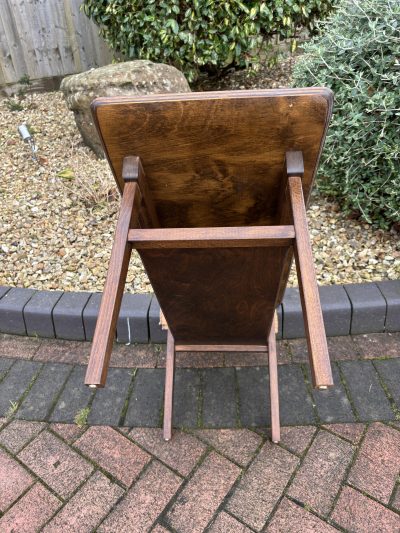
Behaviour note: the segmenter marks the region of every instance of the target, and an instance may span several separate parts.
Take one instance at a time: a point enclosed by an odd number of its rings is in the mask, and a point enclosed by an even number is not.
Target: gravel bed
[[[82,142],[72,114],[67,108],[60,92],[33,95],[32,100],[23,100],[21,111],[9,111],[6,98],[0,99],[0,196],[1,200],[0,221],[0,285],[48,289],[102,291],[113,238],[119,202],[111,174],[105,161],[97,159]],[[319,284],[347,283],[400,278],[400,244],[398,234],[375,229],[367,224],[345,218],[338,205],[314,193],[308,211],[318,280]],[[134,251],[128,275],[127,290],[131,292],[151,292],[151,287],[138,256]],[[221,88],[257,86],[276,86],[276,78],[266,76],[263,83],[249,75],[235,73],[232,80],[228,77]],[[34,129],[37,144],[39,163],[32,160],[28,146],[21,141],[16,128],[25,121]],[[291,283],[296,284],[295,276],[292,272]],[[283,78],[288,74],[283,66]]]

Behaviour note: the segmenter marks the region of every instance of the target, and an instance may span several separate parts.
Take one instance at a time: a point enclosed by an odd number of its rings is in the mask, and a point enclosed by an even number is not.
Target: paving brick
[[[41,530],[42,526],[48,521],[61,505],[61,501],[42,485],[37,483],[0,519],[0,530],[5,533],[8,532],[12,533],[23,532],[27,533]]]
[[[14,403],[18,402],[32,380],[40,370],[41,366],[40,364],[31,361],[19,360],[11,367],[7,375],[0,384],[0,415],[4,416],[13,404]]]
[[[300,365],[283,365],[278,368],[280,408],[280,417],[282,425],[288,425],[311,424],[316,422],[311,399],[308,393]]]
[[[166,343],[167,339],[167,331],[162,329],[160,323],[160,307],[157,299],[154,294],[149,308],[148,321],[149,325],[150,341],[153,343]]]
[[[9,335],[0,335],[0,357],[15,358],[31,359],[34,355],[38,349],[41,343],[41,339],[24,337]]]
[[[102,426],[91,427],[75,442],[74,446],[124,484],[129,487],[145,466],[150,461],[150,456],[125,437],[110,427]]]
[[[246,526],[225,512],[221,512],[208,530],[209,533],[251,533],[251,530]]]
[[[95,329],[99,312],[102,295],[102,293],[92,293],[89,298],[83,310],[82,316],[85,334],[86,341],[92,341],[93,339]]]
[[[45,427],[45,424],[40,422],[30,422],[18,420],[13,420],[0,434],[0,443],[4,446],[11,452],[15,454],[17,453],[34,437]]]
[[[386,302],[380,291],[375,283],[358,283],[356,284],[346,284],[344,287],[350,299],[352,307],[352,319],[350,331],[352,335],[377,332],[383,332],[385,327],[386,307]]]
[[[134,294],[126,293],[123,295],[119,317],[117,323],[117,342],[124,343],[147,343],[149,340],[148,313],[152,297],[150,294]]]
[[[15,416],[18,418],[26,420],[46,420],[52,406],[64,383],[72,369],[71,365],[61,364],[45,364],[42,368],[36,380],[28,394],[23,401]]]
[[[29,473],[4,451],[0,449],[0,511],[4,512],[34,481],[32,476]]]
[[[82,409],[86,408],[93,393],[91,389],[84,385],[84,377],[86,372],[86,368],[79,366],[75,366],[70,375],[51,415],[50,416],[50,420],[54,422],[67,422],[72,423],[77,413]]]
[[[205,460],[179,495],[166,517],[167,523],[171,526],[179,533],[198,533],[203,532],[215,512],[225,497],[240,473],[240,469],[231,462],[212,452]]]
[[[358,444],[364,432],[365,428],[365,424],[357,423],[353,423],[349,424],[332,424],[324,425],[323,427],[338,435],[339,436],[348,440],[353,444],[356,445]]]
[[[157,428],[134,428],[128,435],[149,452],[182,475],[183,476],[188,476],[195,466],[207,448],[202,442],[190,435],[180,431],[174,431],[172,440],[168,442],[163,441],[162,430]]]
[[[161,413],[163,401],[164,384],[165,378],[165,373],[163,369],[147,369],[145,370],[139,369],[135,377],[134,386],[125,418],[124,425],[134,427],[159,427],[161,420]]]
[[[376,284],[381,292],[386,302],[387,306],[386,318],[385,325],[385,331],[393,332],[396,331],[400,331],[400,280],[388,280],[386,281],[377,282]]]
[[[340,489],[347,468],[353,456],[353,450],[350,444],[325,431],[320,431],[313,442],[301,466],[288,490],[288,494],[298,501],[308,506],[323,516],[327,516],[333,504],[335,498]]]
[[[371,425],[368,429],[355,462],[351,469],[348,480],[352,485],[383,503],[388,504],[392,492],[400,470],[400,432],[380,423],[376,423]]]
[[[295,427],[281,427],[281,443],[291,451],[298,455],[302,455],[309,445],[315,433],[316,428],[312,426],[304,426],[300,427],[293,426]]]
[[[96,472],[79,490],[49,524],[42,530],[47,533],[74,533],[78,531],[81,533],[91,533],[107,514],[124,492],[123,489],[108,479],[101,472]]]
[[[357,410],[360,421],[381,420],[390,420],[394,419],[394,415],[384,391],[379,382],[378,376],[371,362],[372,361],[345,361],[340,363],[350,394],[351,399],[356,410]]]
[[[89,359],[90,350],[91,344],[77,341],[67,341],[58,339],[54,340],[47,339],[42,341],[35,354],[34,355],[34,360],[54,363],[54,362],[74,364],[86,364]]]
[[[100,424],[117,426],[121,417],[121,413],[128,395],[129,386],[132,380],[132,373],[129,369],[110,368],[108,374],[105,388],[97,390],[95,397],[93,401],[88,419],[88,424]]]
[[[157,365],[157,359],[158,353],[155,349],[154,345],[150,344],[144,344],[128,345],[118,344],[114,343],[110,361],[110,367],[137,368],[155,368]]]
[[[198,371],[194,369],[186,369],[178,368],[175,372],[174,392],[173,415],[173,425],[176,427],[193,427],[197,425],[198,414],[199,410],[200,384],[200,375]]]
[[[351,304],[344,288],[340,285],[327,285],[319,287],[319,293],[323,315],[326,334],[328,337],[348,335],[350,330],[352,311]]]
[[[225,354],[225,366],[230,367],[249,367],[268,366],[268,354],[264,352],[232,352]]]
[[[53,310],[53,320],[56,337],[60,339],[85,341],[85,334],[83,320],[83,311],[88,301],[91,294],[86,292],[65,292],[58,301]]]
[[[275,514],[272,520],[266,529],[266,532],[273,533],[282,533],[286,532],[295,533],[306,533],[310,532],[323,533],[335,533],[337,530],[303,508],[297,505],[285,497],[284,497],[279,505]]]
[[[400,333],[373,333],[366,335],[358,335],[353,337],[361,357],[365,359],[380,358],[384,357],[387,358],[400,358]]]
[[[333,513],[331,519],[347,531],[364,532],[369,532],[392,533],[400,530],[400,517],[396,514],[378,503],[361,494],[357,491],[349,487],[344,487]]]
[[[326,390],[321,390],[313,389],[312,393],[317,409],[320,420],[324,423],[337,422],[355,422],[355,415],[354,415],[343,385],[341,382],[340,375],[336,366],[332,364],[332,370],[334,386]],[[308,378],[311,380],[310,373]]]
[[[305,333],[304,328],[304,321],[301,306],[299,289],[296,287],[286,289],[282,303],[283,317],[283,338],[290,339],[304,337]]]
[[[216,368],[212,369],[202,369],[203,383],[203,422],[205,427],[215,428],[218,427],[234,427],[236,424],[236,398],[235,375],[235,370],[230,368]]]
[[[359,354],[358,349],[351,336],[340,337],[328,337],[327,339],[329,356],[331,361],[340,360],[352,360],[357,358]],[[291,339],[289,342],[293,362],[309,363],[309,354],[306,339]]]
[[[382,360],[374,362],[375,367],[387,387],[389,392],[396,404],[400,410],[400,359],[395,359],[393,360]]]
[[[54,307],[62,295],[63,291],[48,291],[42,290],[36,292],[25,306],[23,312],[27,333],[29,336],[35,336],[53,338],[55,337],[55,333],[52,316],[52,312]]]
[[[230,354],[225,354],[222,352],[177,352],[175,361],[176,367],[187,368],[207,368],[224,367],[224,360],[226,361]],[[235,365],[228,364],[225,366],[233,366]]]
[[[86,428],[79,427],[75,424],[52,423],[48,426],[66,441],[71,444],[84,432]]]
[[[97,531],[103,533],[140,533],[150,530],[151,526],[166,506],[181,484],[181,479],[161,463],[154,461],[146,470],[142,477],[137,481],[124,498],[100,526]]]
[[[264,367],[255,367],[251,368],[240,368],[236,369],[236,374],[238,382],[239,396],[239,413],[241,425],[245,427],[253,427],[266,426],[270,424],[270,408],[269,385],[268,370]]]
[[[77,487],[83,481],[89,476],[93,469],[91,465],[65,444],[59,439],[45,430],[18,454],[18,458],[24,463],[40,478],[51,488],[63,498],[68,498]]]
[[[26,328],[23,315],[23,310],[25,306],[29,301],[35,292],[33,289],[17,288],[11,288],[0,300],[0,329],[2,333],[5,333],[19,335],[26,335]]]
[[[0,381],[3,379],[10,368],[14,362],[14,360],[10,359],[0,359]]]
[[[271,513],[299,462],[298,458],[285,450],[267,441],[258,455],[240,481],[226,507],[234,515],[258,532],[263,528]]]
[[[169,530],[168,530],[162,526],[158,524],[152,530],[151,529],[152,533],[169,533]]]
[[[197,430],[193,433],[221,453],[233,461],[242,466],[247,466],[252,459],[257,449],[260,445],[262,441],[261,437],[252,431],[245,429],[228,429],[216,430],[211,429],[207,430]]]
[[[12,288],[10,287],[4,286],[0,286],[0,299]]]

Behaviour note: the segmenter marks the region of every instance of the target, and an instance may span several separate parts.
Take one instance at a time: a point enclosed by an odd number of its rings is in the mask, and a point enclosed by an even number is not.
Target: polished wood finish
[[[128,239],[132,244],[135,249],[152,249],[159,248],[163,249],[170,248],[176,249],[181,248],[238,248],[260,246],[264,247],[291,246],[293,243],[295,235],[293,226],[259,226],[255,227],[241,227],[211,228],[141,229],[129,230]]]
[[[93,114],[106,154],[123,197],[111,262],[86,379],[86,384],[100,386],[104,384],[131,246],[138,250],[168,324],[167,360],[164,407],[164,439],[171,439],[172,420],[174,365],[176,351],[256,351],[269,353],[272,436],[274,443],[280,440],[277,360],[274,327],[274,313],[283,296],[295,250],[314,384],[320,387],[331,385],[332,381],[305,213],[332,108],[332,93],[325,88],[219,92],[106,98],[96,99],[92,105]]]
[[[94,335],[89,362],[84,383],[91,386],[101,387],[105,385],[112,345],[115,337],[115,332],[131,254],[131,245],[128,241],[128,230],[137,223],[139,212],[133,208],[140,203],[140,193],[135,182],[126,183],[123,194],[110,260],[107,276]]]
[[[327,89],[313,88],[307,89],[207,92],[172,95],[153,95],[129,97],[99,98],[92,103],[93,114],[109,161],[120,189],[124,187],[121,171],[124,157],[129,153],[140,157],[159,220],[159,228],[279,225],[278,201],[283,178],[285,153],[291,150],[302,150],[306,169],[303,184],[305,196],[309,195],[332,104],[332,93]]]
[[[170,330],[168,330],[167,339],[166,369],[165,380],[164,405],[163,439],[167,441],[171,440],[172,434],[173,401],[175,355],[175,342]]]
[[[326,337],[316,278],[312,255],[311,243],[308,231],[305,206],[302,188],[302,180],[300,176],[289,176],[289,189],[296,236],[295,245],[295,258],[306,333],[314,387],[323,387],[332,386],[333,382]]]
[[[277,443],[280,441],[280,428],[279,405],[278,373],[276,344],[275,327],[275,319],[271,325],[268,337],[268,347],[269,369],[269,385],[270,395],[271,417],[271,438],[272,442]]]

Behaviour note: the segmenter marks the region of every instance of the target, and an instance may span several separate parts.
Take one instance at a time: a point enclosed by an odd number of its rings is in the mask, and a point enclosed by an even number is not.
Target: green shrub
[[[357,212],[366,221],[386,229],[400,221],[400,4],[399,0],[344,0],[333,16],[322,25],[320,36],[305,46],[305,55],[301,57],[294,69],[294,85],[299,86],[328,86],[335,92],[334,112],[323,156],[318,183],[320,190],[338,198],[346,212]]]
[[[229,66],[244,66],[258,52],[264,51],[273,36],[277,35],[281,38],[295,38],[298,30],[304,27],[312,31],[316,19],[327,15],[336,0],[271,0],[267,3],[253,0],[196,0],[192,2],[177,0],[84,0],[82,7],[85,13],[100,27],[101,33],[111,47],[128,59],[146,59],[171,64],[184,72],[189,81],[194,81],[201,71],[216,73]]]

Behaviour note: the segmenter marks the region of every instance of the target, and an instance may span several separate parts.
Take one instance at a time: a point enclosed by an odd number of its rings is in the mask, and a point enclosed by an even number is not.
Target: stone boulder
[[[154,63],[146,60],[132,61],[112,64],[67,77],[63,79],[61,87],[69,109],[74,112],[76,124],[80,131],[84,141],[99,157],[104,157],[104,153],[92,119],[90,104],[96,97],[113,96],[129,96],[162,93],[170,93],[189,92],[190,90],[187,80],[181,72],[172,66]]]

